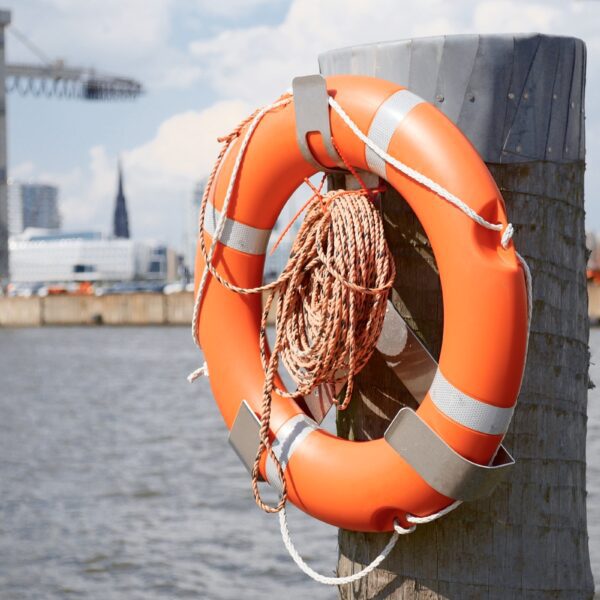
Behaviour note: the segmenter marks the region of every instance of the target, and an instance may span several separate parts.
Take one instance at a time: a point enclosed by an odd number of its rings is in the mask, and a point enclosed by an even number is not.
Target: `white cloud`
[[[202,111],[189,111],[175,115],[161,124],[155,137],[147,143],[123,154],[128,167],[140,172],[146,180],[162,181],[177,178],[188,185],[206,174],[210,169],[219,148],[217,137],[225,134],[248,114],[249,106],[241,100],[219,102]]]
[[[317,54],[333,48],[392,39],[460,33],[481,33],[534,31],[583,37],[588,43],[591,61],[600,54],[600,2],[569,3],[556,0],[544,3],[519,0],[499,0],[443,2],[439,0],[424,0],[418,3],[403,3],[400,10],[397,0],[331,0],[325,3],[314,0],[295,0],[282,24],[227,30],[208,40],[199,40],[190,44],[190,52],[206,66],[206,76],[219,94],[226,97],[241,97],[254,104],[265,102],[275,97],[288,87],[293,76],[317,71]]]
[[[10,179],[16,181],[23,181],[31,179],[35,172],[35,164],[31,161],[26,161],[12,167],[10,171]]]
[[[116,187],[116,166],[102,146],[93,146],[89,152],[87,165],[62,172],[40,171],[37,176],[38,180],[57,185],[60,191],[60,204],[64,227],[71,230],[80,229],[90,229],[104,231],[108,231],[109,219]]]
[[[218,137],[227,133],[248,114],[249,107],[241,101],[223,101],[215,104],[202,111],[190,111],[173,116],[162,123],[153,139],[138,147],[130,149],[122,154],[123,164],[126,176],[126,191],[130,209],[132,229],[134,235],[168,239],[174,245],[180,245],[185,226],[186,210],[195,182],[205,176],[211,168],[219,149]],[[113,191],[110,197],[112,206]]]
[[[253,103],[262,103],[275,97],[289,86],[294,75],[313,73],[318,71],[317,57],[319,53],[333,48],[391,39],[399,39],[413,36],[458,32],[459,24],[453,5],[437,0],[425,0],[417,5],[404,5],[400,14],[396,0],[381,0],[375,2],[331,0],[327,2],[312,0],[295,0],[282,24],[272,26],[262,26],[226,31],[209,40],[200,40],[190,44],[190,52],[206,65],[206,75],[218,93],[226,97],[241,97]],[[437,15],[434,20],[425,15]]]
[[[476,31],[487,32],[496,32],[509,31],[513,32],[530,31],[549,31],[565,11],[551,5],[551,3],[545,4],[522,2],[516,2],[512,0],[488,0],[479,4],[475,9],[473,17],[473,26]]]

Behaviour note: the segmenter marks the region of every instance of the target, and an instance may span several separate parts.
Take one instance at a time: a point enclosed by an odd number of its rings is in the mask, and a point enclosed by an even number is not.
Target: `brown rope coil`
[[[268,292],[262,315],[260,334],[260,353],[265,375],[261,416],[260,441],[252,471],[252,488],[256,504],[266,512],[279,512],[287,502],[287,488],[284,471],[272,448],[269,436],[272,394],[295,398],[302,397],[321,384],[346,382],[343,401],[335,400],[339,410],[346,409],[352,396],[354,376],[364,367],[372,354],[381,331],[385,314],[387,296],[395,277],[394,261],[385,239],[382,219],[372,200],[372,192],[364,188],[356,191],[339,190],[321,194],[318,189],[307,204],[308,210],[292,248],[289,260],[279,278],[274,282],[254,288],[241,288],[224,279],[211,263],[203,234],[199,235],[199,246],[210,274],[231,291],[244,294]],[[261,461],[264,451],[272,458],[282,484],[281,500],[276,507],[263,502],[258,486]],[[240,133],[250,117],[228,136],[209,179],[200,209],[200,222],[203,223],[211,187],[219,166],[229,145]],[[297,385],[297,391],[290,392],[277,388],[275,381],[280,359]],[[267,339],[267,319],[272,303],[276,301],[276,331],[274,344],[270,354]]]
[[[295,398],[309,394],[314,388],[323,383],[346,382],[343,402],[335,401],[341,411],[346,408],[352,396],[354,375],[364,367],[372,354],[381,331],[385,315],[387,294],[395,278],[394,261],[385,239],[382,220],[367,190],[330,192],[312,202],[292,248],[290,259],[276,286],[268,294],[263,311],[260,334],[260,349],[265,375],[259,448],[252,472],[252,486],[256,503],[267,512],[279,511],[284,505],[287,495],[284,475],[279,463],[275,461],[283,489],[281,501],[275,509],[262,501],[258,487],[259,468],[263,450],[270,450],[269,429],[272,392]],[[274,381],[280,358],[298,387],[294,393],[276,388]],[[273,348],[269,357],[266,330],[267,317],[274,300],[276,304],[276,334]]]

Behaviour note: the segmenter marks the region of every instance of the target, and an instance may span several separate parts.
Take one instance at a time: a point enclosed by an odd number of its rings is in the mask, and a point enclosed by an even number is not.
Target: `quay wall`
[[[155,293],[113,294],[104,296],[62,295],[24,298],[18,297],[0,297],[0,327],[71,325],[190,325],[193,306],[193,295],[190,291],[167,295]]]
[[[156,293],[118,294],[102,296],[78,296],[62,295],[42,297],[0,297],[0,327],[24,327],[71,325],[190,325],[194,300],[192,292],[182,292],[168,295]],[[588,284],[588,312],[592,325],[600,325],[600,285]],[[274,323],[274,305],[272,307],[268,322]]]
[[[102,296],[78,296],[62,295],[42,297],[0,297],[0,327],[26,327],[64,325],[190,325],[194,300],[192,292],[182,292],[168,295],[156,293],[118,294]],[[592,325],[600,325],[600,285],[588,284],[588,312]],[[274,323],[274,305],[272,307],[268,322]]]
[[[44,299],[39,297],[22,298],[20,297],[0,297],[0,327],[13,326],[39,326],[42,322],[42,303]]]
[[[66,295],[59,295],[43,297],[0,297],[0,327],[24,327],[78,325],[191,325],[194,298],[190,291],[171,294],[150,293],[113,294],[104,296]],[[268,318],[271,324],[274,320],[274,309]]]
[[[596,325],[600,324],[600,284],[589,283],[587,288],[588,290],[588,315],[590,319],[592,325]]]

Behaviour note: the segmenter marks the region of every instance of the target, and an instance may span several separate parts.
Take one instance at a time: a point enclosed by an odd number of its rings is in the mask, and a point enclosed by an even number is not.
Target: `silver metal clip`
[[[329,105],[326,81],[324,77],[318,74],[293,78],[292,84],[296,122],[297,141],[302,154],[306,161],[315,166],[319,171],[336,172],[343,170],[324,166],[317,161],[310,150],[307,140],[307,134],[315,132],[320,133],[326,150],[330,158],[334,161],[336,165],[343,166],[343,163],[333,144],[329,116]]]
[[[378,340],[376,348],[382,356],[388,366],[411,394],[418,404],[422,402],[430,388],[438,369],[438,365],[425,346],[405,321],[391,301],[388,299],[386,313],[381,334]]]
[[[403,408],[398,413],[385,432],[384,437],[387,442],[434,490],[447,497],[457,500],[472,501],[489,495],[515,463],[512,457],[502,445],[490,465],[482,465],[471,462],[456,452],[413,411],[409,408]]]
[[[230,431],[228,441],[250,474],[253,468],[260,440],[260,421],[249,405],[246,400],[242,400],[238,412]],[[259,481],[264,481],[263,477],[259,475]]]

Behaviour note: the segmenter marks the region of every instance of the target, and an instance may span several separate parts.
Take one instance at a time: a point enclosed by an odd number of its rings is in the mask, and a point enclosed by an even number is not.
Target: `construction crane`
[[[110,100],[128,99],[137,97],[142,91],[142,85],[133,79],[99,73],[94,70],[67,66],[60,60],[48,65],[7,64],[5,74],[7,92],[16,91],[22,95],[27,95],[51,97],[80,98],[86,100]]]
[[[11,12],[6,10],[0,10],[0,291],[9,281],[8,228],[7,146],[6,133],[6,92],[14,91],[22,95],[31,95],[37,97],[76,98],[89,101],[102,101],[134,99],[144,92],[143,85],[131,78],[99,72],[94,69],[69,66],[59,60],[52,61],[23,34],[13,27],[8,30],[38,57],[40,64],[17,63],[13,64],[5,64],[5,33],[11,22]]]

